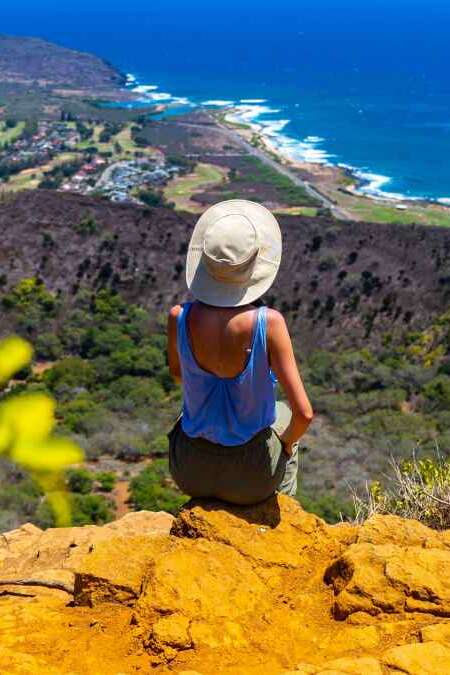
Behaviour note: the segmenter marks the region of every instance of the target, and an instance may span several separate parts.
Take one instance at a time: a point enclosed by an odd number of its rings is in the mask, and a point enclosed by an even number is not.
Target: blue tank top
[[[266,307],[259,308],[254,327],[251,350],[244,369],[237,376],[230,378],[220,377],[201,368],[198,364],[191,349],[187,325],[187,316],[193,303],[185,303],[178,317],[177,324],[177,344],[181,367],[183,387],[183,411],[181,423],[183,431],[190,437],[201,437],[218,444],[229,446],[239,445],[247,442],[260,431],[275,422],[275,389],[277,380],[268,363]]]

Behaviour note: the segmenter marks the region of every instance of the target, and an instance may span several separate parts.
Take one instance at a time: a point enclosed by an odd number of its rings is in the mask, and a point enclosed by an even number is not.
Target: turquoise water
[[[151,3],[135,0],[125,3],[81,0],[73,7],[46,0],[39,3],[24,0],[2,11],[2,32],[40,36],[78,49],[94,51],[137,79],[128,86],[140,86],[142,100],[174,102],[180,110],[191,110],[195,105],[225,103],[238,107],[238,117],[258,126],[283,152],[294,158],[341,164],[354,168],[364,180],[363,190],[371,194],[450,200],[450,4],[446,2],[380,0],[369,3],[325,0],[267,3],[246,2],[208,3],[194,0],[190,3],[155,1]]]

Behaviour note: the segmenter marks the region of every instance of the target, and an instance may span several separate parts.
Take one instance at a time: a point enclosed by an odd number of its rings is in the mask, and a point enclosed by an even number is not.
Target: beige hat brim
[[[277,220],[270,211],[260,204],[247,200],[236,199],[220,202],[207,209],[201,216],[197,222],[191,237],[187,256],[186,269],[186,281],[189,289],[195,298],[207,304],[223,307],[231,307],[252,303],[269,289],[276,277],[281,260],[282,242],[281,233]],[[218,281],[211,276],[203,262],[203,248],[206,229],[218,219],[230,213],[243,213],[252,222],[258,233],[259,245],[259,251],[255,260],[250,280],[244,285]]]

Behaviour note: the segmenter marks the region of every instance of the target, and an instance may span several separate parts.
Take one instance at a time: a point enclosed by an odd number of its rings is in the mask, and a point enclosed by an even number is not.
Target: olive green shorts
[[[276,492],[295,496],[297,489],[298,457],[298,444],[294,445],[292,457],[288,457],[283,448],[280,436],[288,425],[291,417],[291,411],[285,403],[279,401],[276,405],[276,419],[273,425],[264,429],[246,443],[238,446],[225,446],[200,438],[192,438],[186,435],[182,429],[180,417],[168,435],[169,441],[169,463],[171,475],[181,491],[192,497],[214,498],[237,504],[252,504],[265,500]]]

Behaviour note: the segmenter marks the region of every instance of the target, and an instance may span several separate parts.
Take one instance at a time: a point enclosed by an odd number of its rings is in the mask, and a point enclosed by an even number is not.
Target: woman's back
[[[201,303],[193,303],[188,318],[188,332],[193,353],[198,364],[203,369],[222,378],[233,378],[242,372],[248,359],[252,344],[255,325],[257,318],[257,309],[253,306],[233,308],[213,308]]]
[[[226,310],[206,307],[198,303],[185,303],[177,313],[177,349],[179,354],[184,392],[184,398],[182,422],[183,429],[190,437],[201,437],[223,445],[238,445],[248,441],[261,430],[273,423],[275,416],[275,389],[276,379],[269,366],[267,351],[267,314],[265,306],[259,309]]]

